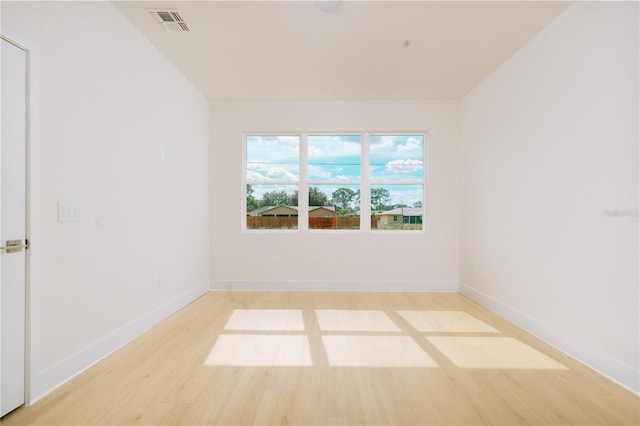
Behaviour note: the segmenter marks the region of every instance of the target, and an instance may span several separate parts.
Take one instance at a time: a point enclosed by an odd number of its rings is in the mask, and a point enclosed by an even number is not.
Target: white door
[[[24,404],[25,392],[26,271],[26,221],[26,88],[26,52],[2,38],[1,63],[1,105],[0,188],[0,218],[0,264],[1,340],[0,345],[1,383],[0,406],[1,416]]]

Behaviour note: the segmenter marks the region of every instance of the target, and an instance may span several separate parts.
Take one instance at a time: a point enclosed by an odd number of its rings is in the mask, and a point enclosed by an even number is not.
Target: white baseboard
[[[636,394],[640,394],[640,371],[615,359],[603,352],[600,348],[596,348],[577,340],[572,336],[564,334],[548,324],[519,311],[488,295],[467,285],[460,283],[460,293],[537,337],[542,340]]]
[[[209,284],[206,282],[196,286],[141,316],[115,331],[95,341],[83,349],[51,367],[45,369],[38,374],[37,385],[32,387],[28,404],[33,404],[44,396],[93,365],[144,332],[209,291]]]
[[[210,291],[344,291],[355,292],[364,291],[373,292],[377,291],[382,292],[458,292],[458,282],[402,281],[404,280],[390,281],[350,280],[338,281],[324,280],[215,280],[210,282]]]

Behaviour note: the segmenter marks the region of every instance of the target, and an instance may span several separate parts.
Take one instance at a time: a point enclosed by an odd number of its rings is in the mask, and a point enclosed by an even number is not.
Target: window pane
[[[424,176],[424,167],[423,163],[424,157],[424,137],[421,135],[399,135],[395,136],[387,135],[370,135],[370,176],[372,181],[403,181],[422,180]]]
[[[360,185],[314,185],[309,188],[309,229],[360,229]]]
[[[248,182],[265,181],[298,181],[300,172],[299,161],[299,149],[300,143],[299,136],[257,136],[253,135],[246,138],[246,157],[247,161],[246,178]]]
[[[361,135],[310,135],[308,138],[308,175],[310,181],[359,181],[361,176]]]
[[[423,194],[424,190],[423,185],[372,185],[371,192],[371,210],[372,214],[371,227],[372,230],[421,230],[423,221]]]
[[[298,229],[298,189],[297,185],[277,185],[261,184],[259,185],[247,185],[246,192],[247,214],[247,229]]]

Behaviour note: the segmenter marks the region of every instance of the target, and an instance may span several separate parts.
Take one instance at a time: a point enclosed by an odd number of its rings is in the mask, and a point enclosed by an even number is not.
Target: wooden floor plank
[[[303,292],[210,292],[78,376],[32,406],[20,408],[2,419],[2,425],[244,425],[261,424],[300,425],[479,425],[483,424],[590,425],[640,425],[640,398],[457,293],[325,293]],[[383,345],[403,344],[404,353]],[[218,356],[221,350],[230,351],[224,356]],[[229,348],[219,347],[227,341]]]

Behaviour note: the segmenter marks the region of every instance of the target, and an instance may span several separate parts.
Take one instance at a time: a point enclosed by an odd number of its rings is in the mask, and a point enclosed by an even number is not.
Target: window
[[[422,230],[425,180],[424,163],[425,139],[423,134],[385,134],[345,133],[340,134],[250,135],[245,136],[245,169],[246,229],[327,230],[377,231],[382,230],[411,231]]]
[[[424,135],[370,135],[370,166],[372,230],[422,230],[424,187]]]
[[[300,176],[300,137],[296,135],[269,136],[265,135],[252,135],[246,137],[246,223],[247,229],[298,229],[298,199]]]
[[[308,222],[309,229],[360,229],[360,203],[362,140],[361,135],[309,135],[307,139],[307,168],[309,189],[308,194],[309,213]]]

